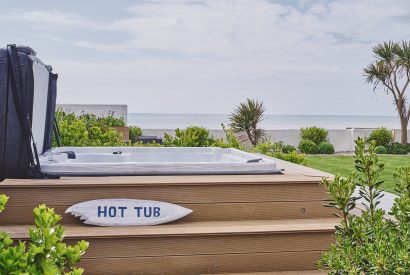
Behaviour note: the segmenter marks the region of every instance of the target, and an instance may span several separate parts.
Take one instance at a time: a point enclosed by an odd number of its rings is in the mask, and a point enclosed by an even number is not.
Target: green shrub
[[[298,154],[296,150],[297,149],[292,146],[288,145],[284,145],[281,141],[273,143],[269,140],[269,141],[262,143],[260,143],[253,147],[251,151],[254,152],[263,154],[280,159],[294,163],[299,164],[306,165],[306,159],[304,155],[302,154]],[[294,149],[285,153],[284,150],[285,146],[289,151],[292,147]]]
[[[142,136],[143,133],[141,128],[136,126],[130,126],[129,129],[129,137],[132,145],[133,144],[137,142],[138,142],[138,137]]]
[[[299,154],[294,150],[289,153],[285,153],[277,152],[273,154],[273,157],[287,161],[298,164],[304,165],[308,164],[307,163],[305,156],[303,154]]]
[[[123,124],[123,120],[112,117],[98,118],[92,114],[83,114],[77,117],[74,113],[66,113],[60,110],[56,110],[56,120],[60,129],[60,137],[62,146],[123,146],[124,142],[121,134],[112,127]],[[55,140],[53,140],[53,146],[57,145]]]
[[[383,127],[381,128],[379,128],[372,131],[368,139],[368,141],[374,141],[376,142],[376,146],[383,146],[387,148],[392,142],[393,138],[392,132],[389,130]]]
[[[64,229],[57,223],[61,220],[61,216],[57,215],[53,209],[49,208],[42,204],[33,210],[35,221],[35,228],[29,228],[29,232],[30,242],[27,244],[21,241],[14,245],[8,233],[0,232],[0,274],[61,274],[80,275],[85,271],[75,266],[88,248],[88,242],[84,241],[80,241],[74,245],[68,245],[63,242]],[[0,212],[3,210],[8,198],[4,195],[0,195]]]
[[[324,252],[318,262],[319,267],[327,270],[329,274],[408,274],[410,267],[410,167],[398,168],[394,174],[397,195],[390,212],[392,219],[388,219],[384,210],[378,207],[380,199],[383,195],[379,189],[383,181],[379,179],[385,165],[380,161],[375,151],[376,145],[374,141],[370,144],[367,151],[365,141],[359,138],[356,142],[355,155],[355,165],[358,175],[354,173],[347,177],[336,176],[332,181],[324,179],[323,184],[327,190],[331,201],[328,206],[335,208],[335,215],[341,217],[341,224],[336,226],[335,239],[328,252]],[[358,216],[351,211],[356,210],[356,202],[360,198],[365,209]],[[354,193],[356,186],[357,181],[360,189],[358,198]]]
[[[405,145],[400,144],[402,143],[396,142],[394,143],[393,143],[387,147],[387,153],[392,154],[400,155],[404,155],[408,153],[408,147],[409,146]]]
[[[315,142],[314,142],[310,140],[301,140],[298,147],[300,151],[301,152],[307,154],[316,154],[318,151],[318,147]]]
[[[114,117],[114,112],[109,112],[108,116],[102,117],[98,117],[94,114],[85,113],[81,114],[78,118],[84,120],[87,124],[91,124],[93,125],[98,124],[107,126],[112,127],[121,127],[125,126],[125,122],[123,117],[119,117],[119,118]]]
[[[298,149],[294,146],[286,144],[284,144],[282,148],[282,153],[288,154],[292,152],[297,150]]]
[[[317,152],[320,154],[333,154],[335,153],[334,146],[330,143],[325,141],[320,143],[317,148]]]
[[[314,126],[313,127],[301,128],[300,131],[301,136],[302,140],[308,140],[313,142],[318,145],[319,144],[322,142],[327,141],[328,133],[328,132],[326,129]]]
[[[269,140],[269,141],[261,143],[259,143],[255,146],[251,148],[251,152],[254,152],[268,155],[272,155],[275,151],[273,143]]]
[[[269,140],[262,143],[259,143],[253,147],[252,147],[251,151],[272,156],[276,152],[282,152],[284,144],[282,141],[274,142],[273,142],[270,140]]]
[[[189,147],[207,147],[214,143],[214,139],[209,136],[209,131],[202,127],[194,126],[190,126],[185,129],[181,130],[179,128],[175,130],[175,135],[174,137],[166,133],[164,136],[164,146]]]
[[[8,200],[8,197],[6,195],[2,194],[0,194],[0,214],[5,208],[5,206]]]
[[[225,138],[226,142],[221,138],[222,139],[217,139],[209,146],[212,146],[224,148],[234,148],[238,149],[243,150],[245,149],[243,144],[240,143],[236,137],[236,136],[233,130],[231,129],[226,129],[225,125],[223,124],[221,124],[221,126],[225,134]]]
[[[380,154],[387,154],[387,150],[386,147],[385,147],[381,145],[377,146],[375,149],[375,153]]]
[[[71,119],[69,117],[60,119],[58,122],[60,131],[61,146],[88,146],[89,142],[89,138],[88,131],[84,122],[84,121],[77,119]],[[54,141],[52,146],[56,146],[56,142]]]

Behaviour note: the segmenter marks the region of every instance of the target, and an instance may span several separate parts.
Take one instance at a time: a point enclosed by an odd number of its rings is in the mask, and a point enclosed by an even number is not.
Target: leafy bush
[[[316,154],[318,151],[318,147],[315,142],[314,142],[310,140],[304,140],[302,139],[299,144],[298,149],[299,147],[300,152],[307,154]]]
[[[124,143],[121,134],[112,127],[123,124],[123,120],[112,117],[98,118],[92,114],[83,114],[77,117],[74,113],[66,113],[60,110],[56,110],[56,119],[60,129],[61,146],[122,146]],[[53,146],[57,145],[55,139],[53,142]]]
[[[301,136],[302,140],[307,140],[311,141],[317,145],[323,142],[327,141],[328,133],[328,132],[326,129],[314,126],[313,127],[301,128],[300,131]]]
[[[256,152],[259,153],[274,156],[272,155],[276,152],[282,152],[282,151],[284,144],[282,141],[274,142],[273,142],[270,140],[269,140],[262,143],[259,143],[251,149],[252,152]]]
[[[290,145],[286,144],[284,144],[282,148],[282,152],[286,154],[290,153],[297,150],[295,146]]]
[[[209,131],[202,127],[194,126],[190,126],[183,130],[179,129],[179,128],[175,130],[175,137],[172,136],[166,133],[164,136],[164,146],[189,147],[207,147],[214,143],[214,139],[209,136]]]
[[[57,121],[59,126],[60,132],[61,146],[87,146],[89,143],[89,138],[88,131],[85,124],[82,120],[76,118],[69,115],[70,116],[57,117]],[[53,142],[53,146],[57,146],[55,140]]]
[[[94,114],[84,113],[79,116],[79,118],[83,120],[88,124],[97,124],[112,127],[121,127],[125,126],[125,123],[124,118],[121,117],[117,118],[113,116],[114,112],[109,112],[108,116],[102,117],[98,117]]]
[[[273,154],[273,157],[287,161],[298,164],[304,165],[308,164],[307,163],[305,156],[302,154],[298,154],[295,150],[288,153],[277,152]]]
[[[375,153],[380,154],[387,154],[387,150],[386,147],[385,147],[381,145],[377,146],[375,149]]]
[[[84,270],[75,266],[80,260],[80,257],[84,254],[88,247],[88,242],[84,241],[80,241],[75,245],[68,245],[63,242],[64,229],[57,223],[61,220],[61,216],[57,215],[53,209],[49,208],[44,205],[41,205],[33,210],[35,221],[35,228],[29,228],[29,234],[31,242],[27,244],[21,241],[17,244],[13,245],[13,241],[7,233],[3,232],[0,233],[0,274],[63,274],[78,275],[82,274]],[[3,210],[8,198],[4,195],[0,195],[0,212]]]
[[[5,208],[5,206],[8,200],[8,197],[6,195],[2,194],[0,194],[0,214]]]
[[[375,151],[376,145],[375,140],[370,144],[368,150],[365,150],[366,144],[364,140],[359,138],[356,142],[355,157],[355,166],[359,176],[354,173],[345,178],[337,176],[331,181],[324,179],[323,184],[327,190],[331,201],[328,206],[335,208],[337,216],[341,216],[341,225],[337,226],[335,234],[336,242],[330,246],[330,250],[323,253],[318,263],[321,268],[327,269],[330,274],[408,274],[410,267],[410,167],[398,168],[394,174],[397,196],[394,201],[390,214],[394,219],[386,219],[384,210],[378,207],[380,199],[383,195],[379,189],[383,182],[379,178],[384,168]],[[361,215],[355,215],[350,212],[356,208],[356,201],[362,198],[364,208]],[[357,182],[360,188],[359,197],[353,197]]]
[[[387,153],[392,154],[400,155],[404,155],[408,153],[408,147],[409,146],[405,145],[400,144],[402,143],[396,142],[394,143],[393,143],[387,147]]]
[[[296,150],[293,146],[288,145],[284,145],[281,141],[273,143],[269,140],[269,141],[262,143],[260,143],[253,147],[251,151],[263,154],[280,159],[294,163],[299,164],[306,165],[306,160],[304,155],[302,154],[298,154]],[[285,146],[289,149],[292,147],[295,149],[287,153],[285,153],[283,149]]]
[[[238,149],[243,150],[245,149],[243,144],[240,143],[236,137],[234,131],[231,129],[226,129],[225,125],[223,124],[221,124],[221,126],[225,134],[226,143],[222,138],[214,141],[211,145],[212,146],[223,148],[234,148]]]
[[[376,142],[376,146],[382,146],[387,147],[392,143],[393,137],[393,136],[391,131],[383,127],[381,128],[379,128],[372,131],[368,139],[368,141],[374,141]]]
[[[268,155],[272,155],[275,151],[275,149],[273,144],[269,139],[269,141],[257,144],[257,145],[251,148],[251,151],[254,152],[255,152]]]
[[[317,152],[320,154],[334,154],[335,152],[334,147],[331,143],[324,141],[326,142],[321,142],[317,147]]]
[[[138,142],[138,137],[142,136],[143,133],[141,128],[136,126],[130,126],[129,129],[129,135],[131,143],[132,144]]]

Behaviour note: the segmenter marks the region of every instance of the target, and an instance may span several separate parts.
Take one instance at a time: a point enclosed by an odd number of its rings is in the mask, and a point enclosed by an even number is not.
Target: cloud
[[[0,21],[10,21],[45,30],[41,35],[49,41],[65,45],[72,53],[69,58],[61,55],[54,60],[54,68],[60,68],[66,91],[77,96],[93,86],[108,93],[118,79],[122,81],[121,90],[131,98],[133,93],[126,92],[134,89],[133,81],[138,81],[138,90],[153,94],[181,93],[198,95],[203,92],[215,96],[225,92],[224,98],[231,100],[237,96],[260,96],[268,100],[279,100],[282,106],[293,102],[295,98],[323,101],[330,105],[333,99],[340,95],[351,98],[359,96],[358,102],[368,101],[371,88],[363,85],[362,70],[372,59],[370,48],[380,41],[410,39],[410,1],[390,0],[301,1],[233,0],[145,0],[128,7],[118,6],[125,13],[119,18],[96,19],[84,13],[70,13],[62,9],[34,10],[14,9],[0,13]],[[297,102],[302,110],[312,111],[318,110],[317,106],[309,107]],[[85,55],[95,56],[94,61],[83,61]],[[120,39],[109,39],[114,33],[122,35]],[[76,59],[71,57],[83,51],[87,53]],[[67,94],[63,98],[72,98]]]
[[[57,30],[62,28],[69,29],[76,28],[95,29],[93,30],[105,28],[101,24],[101,22],[93,22],[86,19],[80,15],[75,13],[71,13],[65,12],[58,10],[38,10],[26,11],[18,9],[14,9],[7,13],[0,14],[0,21],[12,22],[25,23],[31,26],[41,28]]]

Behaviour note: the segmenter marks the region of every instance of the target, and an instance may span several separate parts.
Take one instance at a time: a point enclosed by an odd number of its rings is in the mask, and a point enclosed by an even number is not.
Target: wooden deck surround
[[[6,210],[0,214],[1,225],[0,230],[10,232],[14,239],[27,239],[27,225],[33,224],[32,209],[40,203],[45,203],[63,216],[62,222],[66,230],[66,240],[71,243],[81,239],[89,240],[90,246],[80,265],[86,268],[86,274],[189,274],[290,271],[315,270],[314,263],[322,251],[326,250],[333,239],[334,226],[338,221],[331,213],[331,209],[322,206],[326,198],[326,193],[319,183],[322,177],[332,177],[329,174],[305,167],[277,160],[278,166],[286,170],[283,175],[169,176],[91,177],[68,177],[57,180],[6,180],[0,183],[0,192],[10,197]],[[64,213],[65,209],[72,205],[83,201],[103,198],[128,198],[164,201],[180,205],[192,209],[193,213],[178,221],[169,224],[143,227],[99,227],[83,225],[78,219]]]

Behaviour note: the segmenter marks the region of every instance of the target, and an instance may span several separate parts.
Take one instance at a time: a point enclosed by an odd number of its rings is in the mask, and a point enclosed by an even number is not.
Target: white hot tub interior
[[[184,174],[257,174],[278,173],[275,162],[266,158],[239,150],[230,148],[200,147],[95,147],[60,147],[46,153],[40,157],[41,168],[43,172],[64,175],[108,175]]]

